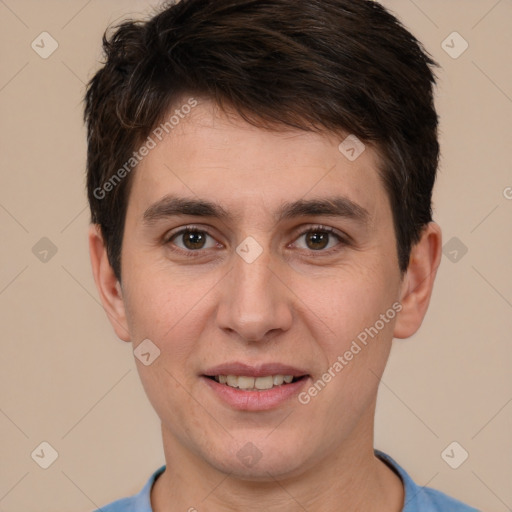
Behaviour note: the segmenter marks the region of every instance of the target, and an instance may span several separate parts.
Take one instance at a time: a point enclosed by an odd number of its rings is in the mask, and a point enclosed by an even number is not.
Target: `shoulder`
[[[133,497],[129,497],[117,500],[105,506],[103,506],[95,512],[136,512],[136,496],[131,496]],[[144,508],[144,512],[149,512],[150,512],[151,508],[147,511]]]
[[[120,499],[99,508],[94,512],[152,512],[150,496],[152,486],[158,477],[165,469],[165,465],[154,472],[150,477],[140,492],[133,496]]]
[[[478,510],[463,503],[439,491],[429,488],[423,488],[417,487],[419,490],[418,502],[426,511],[431,512],[478,512]]]
[[[403,482],[405,495],[403,512],[479,512],[478,510],[463,503],[449,496],[442,492],[426,487],[421,487],[415,484],[411,477],[408,474],[397,462],[388,455],[375,449],[375,454],[389,466],[399,475]]]

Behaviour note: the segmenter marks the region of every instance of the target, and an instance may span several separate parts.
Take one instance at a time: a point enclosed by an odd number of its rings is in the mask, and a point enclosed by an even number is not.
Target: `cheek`
[[[323,339],[322,349],[326,362],[322,374],[317,376],[312,385],[307,391],[315,402],[316,413],[325,419],[323,428],[328,432],[338,429],[342,417],[347,432],[356,427],[357,420],[371,408],[377,394],[379,382],[389,356],[396,313],[391,303],[367,300],[359,304],[353,301],[345,302],[346,310],[337,316],[332,316],[333,320],[330,328],[337,334]]]
[[[318,277],[314,280],[304,276],[294,282],[293,289],[305,304],[304,312],[310,317],[312,324],[316,317],[316,323],[323,332],[323,339],[330,339],[332,343],[342,345],[354,338],[362,331],[371,326],[390,308],[398,296],[399,289],[396,278],[391,276],[391,272],[386,273],[380,268],[365,267],[365,269],[346,269],[326,276]],[[388,334],[389,327],[386,323],[386,328],[380,329]]]
[[[126,283],[127,293],[125,299],[127,318],[134,342],[134,346],[144,339],[149,339],[159,348],[160,354],[151,365],[145,366],[137,361],[137,369],[147,396],[160,418],[168,417],[171,410],[180,424],[186,418],[181,418],[182,408],[179,404],[186,403],[190,398],[187,391],[193,383],[194,363],[194,355],[198,350],[197,340],[201,339],[201,331],[205,326],[200,317],[206,302],[200,300],[211,287],[195,285],[186,284],[182,278],[172,278],[163,272],[148,271],[143,274],[131,273],[130,281]],[[188,421],[193,421],[193,415],[187,414]]]
[[[390,351],[394,324],[396,320],[396,311],[393,307],[398,293],[396,278],[391,271],[386,274],[380,265],[366,267],[366,272],[359,269],[336,274],[324,282],[316,281],[303,284],[298,292],[299,296],[307,297],[306,308],[310,326],[317,324],[318,328],[312,334],[318,344],[322,375],[317,376],[321,381],[317,387],[326,391],[318,392],[325,398],[317,403],[317,407],[326,409],[323,413],[333,421],[332,427],[339,419],[339,415],[351,411],[354,417],[358,417],[375,397],[377,391],[379,379],[383,372]]]
[[[143,255],[136,256],[133,252],[126,260],[126,267],[130,269],[126,274],[127,279],[125,285],[125,304],[127,316],[131,331],[138,336],[153,337],[163,344],[168,339],[177,339],[178,345],[186,334],[192,336],[199,324],[190,320],[204,307],[204,300],[210,292],[216,281],[215,276],[210,273],[202,273],[182,267],[170,268],[168,261],[152,261],[148,258],[143,261]]]

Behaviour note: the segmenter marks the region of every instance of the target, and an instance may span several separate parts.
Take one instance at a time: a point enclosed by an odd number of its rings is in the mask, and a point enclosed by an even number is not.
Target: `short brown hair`
[[[423,227],[432,220],[431,197],[439,159],[437,132],[438,119],[433,100],[434,74],[432,70],[436,63],[412,34],[378,2],[367,0],[182,0],[168,5],[147,21],[127,21],[118,26],[110,36],[102,36],[106,61],[89,82],[85,100],[85,116],[88,132],[87,183],[92,222],[100,225],[111,264],[117,277],[121,278],[121,248],[131,180],[129,174],[107,190],[103,186],[113,178],[169,110],[184,94],[211,99],[219,105],[233,109],[247,121],[263,128],[272,126],[354,134],[362,141],[376,146],[380,159],[380,173],[392,207],[400,271],[407,269],[412,245],[418,241]]]

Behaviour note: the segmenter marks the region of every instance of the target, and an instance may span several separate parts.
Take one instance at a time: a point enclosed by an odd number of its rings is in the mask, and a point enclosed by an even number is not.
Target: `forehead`
[[[375,217],[378,211],[389,206],[378,171],[379,159],[374,147],[360,145],[352,136],[310,132],[285,128],[271,130],[251,125],[232,112],[224,112],[211,102],[202,100],[187,115],[175,116],[173,125],[167,125],[167,131],[152,132],[151,136],[154,146],[138,165],[134,173],[128,209],[144,210],[167,195],[214,200],[239,219],[253,207],[261,213],[266,208],[275,219],[277,208],[293,200],[342,195]]]

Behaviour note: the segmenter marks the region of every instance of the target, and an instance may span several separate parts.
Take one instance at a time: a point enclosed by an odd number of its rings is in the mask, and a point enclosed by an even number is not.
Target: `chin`
[[[278,437],[274,439],[264,439],[269,433],[262,434],[256,435],[247,435],[237,439],[232,439],[230,445],[222,449],[220,446],[215,456],[211,452],[204,457],[213,466],[218,470],[240,480],[261,481],[273,481],[277,478],[287,478],[303,473],[306,462],[306,448],[303,441],[294,441],[289,437],[285,440],[286,436]]]

